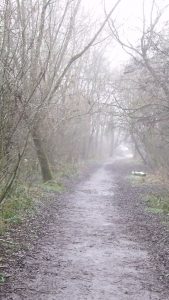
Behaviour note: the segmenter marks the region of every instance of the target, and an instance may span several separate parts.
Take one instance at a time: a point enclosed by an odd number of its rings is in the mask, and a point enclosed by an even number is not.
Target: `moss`
[[[147,210],[152,212],[154,213],[158,213],[169,214],[169,196],[152,195],[148,195],[145,200],[146,200],[148,206]]]

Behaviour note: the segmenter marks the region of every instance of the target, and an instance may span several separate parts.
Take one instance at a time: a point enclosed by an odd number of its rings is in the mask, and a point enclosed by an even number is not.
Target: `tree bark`
[[[53,179],[48,159],[44,149],[40,134],[38,127],[34,127],[31,132],[31,133],[35,148],[39,163],[41,170],[41,171],[43,182],[46,182]]]

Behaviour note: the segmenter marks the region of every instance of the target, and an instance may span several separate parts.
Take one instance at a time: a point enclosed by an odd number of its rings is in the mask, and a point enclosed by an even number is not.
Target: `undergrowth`
[[[54,180],[49,181],[45,183],[39,183],[39,181],[29,182],[26,184],[24,178],[22,182],[18,180],[10,192],[6,197],[6,198],[2,204],[0,204],[0,235],[3,235],[8,228],[14,224],[20,225],[24,220],[25,216],[30,213],[34,213],[36,209],[36,200],[42,199],[42,198],[46,192],[62,193],[64,190],[64,186],[61,180],[65,177],[70,177],[76,174],[78,169],[75,165],[69,164],[65,164],[56,171],[52,173],[54,173]],[[3,189],[1,185],[0,190]]]
[[[76,167],[71,165],[65,165],[59,170],[55,174],[55,179],[44,183],[40,184],[36,182],[30,185],[27,185],[23,182],[17,181],[12,189],[8,194],[4,202],[0,206],[0,236],[13,224],[21,224],[24,219],[25,215],[35,210],[35,206],[36,199],[41,199],[45,192],[51,192],[60,193],[64,191],[64,186],[61,181],[63,177],[69,177],[75,174],[77,171]]]
[[[169,195],[158,195],[150,194],[146,196],[145,199],[147,206],[146,211],[154,213],[159,213],[169,215]],[[136,176],[132,175],[128,176],[128,180],[130,181],[131,185],[136,186],[136,187],[140,185],[148,184],[154,185],[158,182],[159,184],[160,180],[154,174],[154,176],[151,174],[146,174],[148,175],[144,177],[140,176]]]
[[[49,181],[40,185],[40,186],[44,191],[51,192],[55,192],[59,193],[63,192],[64,188],[64,185],[62,183],[54,181],[55,180],[50,180],[52,181]]]
[[[145,200],[146,200],[147,206],[148,204],[147,211],[149,211],[155,213],[161,213],[169,215],[169,196],[150,195],[148,195]]]
[[[77,174],[78,170],[78,167],[74,164],[65,164],[63,165],[59,168],[60,169],[56,171],[55,169],[54,174],[54,176],[56,181],[59,181],[61,178],[68,177],[68,178],[76,174]]]
[[[4,202],[1,204],[0,209],[0,234],[3,234],[6,229],[12,224],[19,224],[23,221],[23,216],[29,211],[33,209],[33,201],[27,187],[23,185],[15,185],[15,186],[10,192],[7,196]]]
[[[145,176],[140,176],[130,175],[129,174],[128,179],[133,186],[136,186],[141,184],[145,184],[147,180],[147,176],[143,177]]]

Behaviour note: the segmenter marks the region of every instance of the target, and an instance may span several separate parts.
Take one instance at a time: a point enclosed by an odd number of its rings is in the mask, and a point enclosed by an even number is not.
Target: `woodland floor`
[[[20,231],[12,229],[9,234],[13,238],[24,246],[13,253],[10,248],[2,259],[6,259],[6,269],[7,279],[6,283],[0,286],[0,299],[5,300],[86,300],[96,299],[105,300],[145,300],[152,299],[165,300],[169,299],[169,229],[166,218],[158,214],[151,213],[145,210],[146,204],[142,197],[152,191],[158,193],[163,188],[153,184],[133,185],[128,177],[133,169],[140,168],[125,160],[120,160],[115,162],[109,162],[90,171],[77,182],[69,184],[69,189],[61,195],[53,194],[40,206],[38,215],[31,218],[25,225],[20,227]]]

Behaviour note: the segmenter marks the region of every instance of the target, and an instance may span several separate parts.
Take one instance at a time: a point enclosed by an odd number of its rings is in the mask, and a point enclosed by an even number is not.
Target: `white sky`
[[[127,40],[134,44],[136,44],[139,39],[141,35],[142,28],[143,12],[143,1],[144,1],[145,13],[148,23],[150,19],[150,13],[152,5],[153,0],[121,0],[121,2],[116,10],[113,15],[113,19],[116,21],[116,25],[120,26],[121,30],[121,34],[122,38]],[[112,41],[112,45],[108,48],[106,52],[106,56],[110,63],[115,67],[123,63],[129,58],[117,43]],[[104,15],[104,11],[103,7],[104,0],[83,0],[84,10],[94,19],[100,20]],[[156,9],[161,9],[168,5],[169,5],[169,0],[156,0]],[[112,8],[116,1],[117,0],[105,0],[107,11]],[[165,9],[163,20],[169,20],[169,10]],[[154,11],[155,16],[157,11]]]

